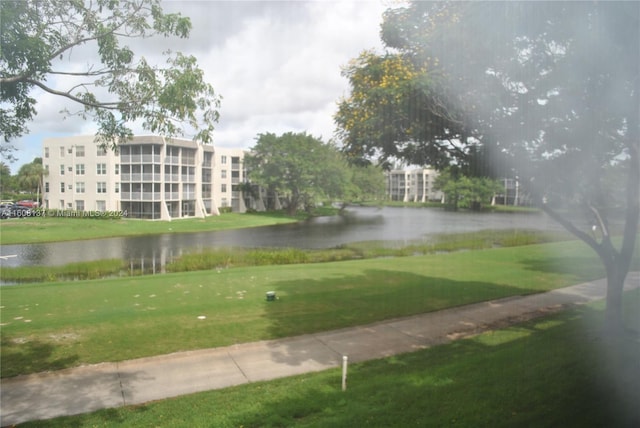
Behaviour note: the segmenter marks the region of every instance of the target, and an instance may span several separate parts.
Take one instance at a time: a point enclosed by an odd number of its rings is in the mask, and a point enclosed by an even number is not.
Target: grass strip
[[[502,297],[540,292],[603,277],[603,269],[590,249],[580,242],[571,241],[539,245],[410,257],[362,260],[317,264],[253,267],[122,278],[2,287],[1,336],[2,351],[0,358],[2,377],[108,361],[117,361],[172,352],[284,337],[351,326]],[[266,291],[275,291],[278,298],[275,302],[266,302]]]
[[[184,272],[235,267],[313,263],[384,257],[397,257],[453,251],[527,245],[569,239],[567,234],[524,230],[485,230],[476,232],[457,234],[444,234],[433,237],[428,241],[421,241],[408,245],[403,241],[401,245],[385,242],[362,242],[329,249],[263,248],[256,249],[246,248],[227,248],[211,249],[182,255],[171,261],[165,267],[166,272]],[[124,261],[112,260],[99,260],[101,261],[82,262],[50,267],[43,266],[3,267],[0,277],[6,283],[43,282],[51,282],[67,280],[95,279],[113,276],[140,275],[140,269],[131,270]]]
[[[53,242],[93,239],[112,237],[136,236],[173,233],[187,233],[231,229],[255,227],[295,222],[298,218],[288,217],[281,213],[226,213],[219,216],[200,218],[181,219],[173,221],[152,221],[123,218],[65,217],[46,216],[42,217],[8,219],[1,222],[2,232],[0,236],[0,243],[4,245]]]
[[[170,272],[178,272],[235,267],[311,263],[366,259],[382,257],[399,257],[465,250],[487,249],[497,247],[510,247],[543,243],[570,239],[566,233],[553,233],[531,230],[514,230],[487,230],[455,234],[439,234],[427,240],[416,241],[407,245],[404,241],[398,245],[393,242],[370,241],[348,244],[336,248],[324,249],[270,248],[251,249],[247,248],[235,248],[213,249],[185,254],[167,264],[166,270]]]
[[[349,366],[348,391],[341,392],[339,369],[195,394],[142,405],[103,410],[89,414],[28,423],[24,427],[52,428],[73,426],[110,427],[146,426],[167,427],[345,427],[350,426],[393,427],[419,426],[502,427],[526,426],[569,427],[604,426],[631,427],[640,425],[640,411],[637,405],[640,398],[640,341],[635,337],[603,338],[600,331],[603,315],[603,302],[593,304],[421,351]],[[625,294],[627,325],[640,325],[640,290]]]

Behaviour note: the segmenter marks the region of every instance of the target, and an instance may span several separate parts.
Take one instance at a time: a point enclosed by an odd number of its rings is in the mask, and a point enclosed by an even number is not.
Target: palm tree
[[[40,191],[43,186],[43,178],[47,173],[42,164],[42,158],[39,157],[34,159],[32,163],[23,165],[19,170],[17,176],[18,180],[18,184],[22,190],[37,194],[36,198],[39,203]]]

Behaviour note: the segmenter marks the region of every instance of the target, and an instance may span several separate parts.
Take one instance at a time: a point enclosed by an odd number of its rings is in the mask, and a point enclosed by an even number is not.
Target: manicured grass
[[[205,348],[258,340],[283,337],[356,325],[512,295],[540,292],[604,276],[601,266],[590,249],[576,241],[510,248],[410,257],[377,259],[304,265],[270,266],[205,271],[126,278],[2,287],[2,334],[1,373],[3,377],[106,361],[116,361],[183,350]],[[276,302],[265,302],[265,292],[275,290],[279,298]]]
[[[202,219],[180,219],[169,222],[165,221],[152,221],[121,218],[97,218],[57,217],[50,216],[2,220],[0,238],[0,244],[37,243],[92,239],[119,236],[135,236],[155,234],[198,232],[216,230],[244,228],[294,222],[298,219],[285,216],[281,213],[253,213],[249,214],[228,213],[218,216],[213,216]]]
[[[103,410],[89,414],[23,424],[27,427],[119,427],[142,426],[171,427],[406,427],[410,426],[433,427],[455,426],[466,427],[636,427],[640,425],[640,342],[637,337],[603,338],[600,332],[603,304],[599,302],[544,318],[414,353],[349,366],[348,391],[341,392],[339,369],[195,394],[142,405]],[[625,294],[627,325],[640,326],[640,290]]]

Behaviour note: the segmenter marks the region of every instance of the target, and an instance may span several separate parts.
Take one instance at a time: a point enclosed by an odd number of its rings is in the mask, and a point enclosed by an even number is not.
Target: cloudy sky
[[[209,82],[222,97],[221,117],[214,136],[214,144],[223,147],[252,147],[258,133],[271,132],[276,133],[306,131],[326,141],[333,137],[334,127],[332,118],[339,98],[348,94],[347,80],[340,75],[341,67],[365,49],[381,50],[379,32],[382,15],[385,9],[398,3],[392,0],[330,1],[183,1],[165,1],[165,12],[179,12],[192,19],[193,29],[189,40],[153,39],[153,43],[128,42],[137,54],[153,57],[168,48],[195,55]],[[14,174],[21,164],[41,155],[42,139],[51,136],[94,134],[97,128],[91,123],[75,117],[65,118],[60,112],[64,101],[47,94],[38,94],[38,116],[29,126],[30,134],[16,141],[18,161],[10,166]],[[86,53],[76,52],[67,60],[87,64],[89,60]]]

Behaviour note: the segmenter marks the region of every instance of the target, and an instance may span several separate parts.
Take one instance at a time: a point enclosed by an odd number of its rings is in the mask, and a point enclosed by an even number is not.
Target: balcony
[[[160,155],[144,154],[143,155],[137,154],[131,154],[129,155],[121,154],[120,159],[121,164],[134,163],[132,164],[141,163],[160,163]]]
[[[195,175],[182,175],[181,178],[183,183],[194,183],[195,181]]]
[[[161,180],[161,174],[159,173],[143,173],[142,176],[142,181],[149,182],[160,182]]]
[[[165,192],[165,200],[170,201],[179,200],[180,198],[179,192]]]
[[[165,164],[174,165],[179,165],[179,157],[177,156],[168,156],[166,157],[165,158]]]
[[[165,181],[168,182],[178,182],[179,180],[179,175],[177,174],[165,174]]]
[[[123,201],[161,201],[161,194],[158,192],[120,192],[122,202]]]
[[[162,177],[160,173],[130,173],[132,174],[126,173],[122,173],[121,176],[121,182],[140,182],[142,181],[147,182],[160,182]]]

